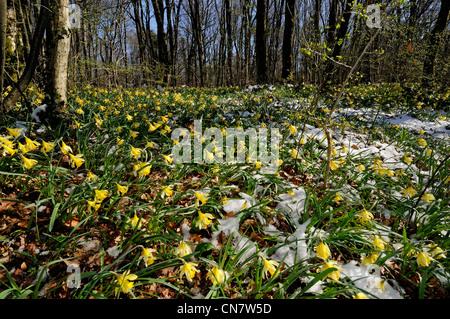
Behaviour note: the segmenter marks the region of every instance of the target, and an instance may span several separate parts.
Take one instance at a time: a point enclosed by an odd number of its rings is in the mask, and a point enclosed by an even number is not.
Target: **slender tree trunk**
[[[292,52],[294,23],[295,11],[295,0],[286,0],[285,7],[285,23],[283,40],[282,55],[282,79],[288,79],[292,71],[291,71],[293,59]]]
[[[331,59],[336,60],[337,56],[339,56],[344,43],[344,39],[347,32],[351,17],[352,13],[352,0],[347,0],[342,17],[343,20],[340,26],[336,31],[336,41],[331,55]],[[332,72],[335,66],[332,60],[328,59],[325,65],[325,80],[324,78],[325,86],[326,87],[331,78]]]
[[[7,0],[0,0],[0,116],[4,115],[3,97],[4,83],[5,74],[4,73],[5,69],[6,47],[6,40],[7,18]]]
[[[440,41],[440,37],[447,25],[449,17],[450,4],[450,0],[441,0],[441,6],[435,26],[431,32],[430,39],[430,46],[425,57],[423,72],[422,84],[424,88],[428,88],[434,83],[435,79],[435,62],[438,51]]]
[[[265,83],[267,79],[267,72],[266,49],[266,0],[257,0],[256,23],[255,46],[256,55],[257,83],[261,84]]]
[[[227,62],[228,76],[227,81],[228,85],[232,85],[233,83],[232,61],[232,44],[233,46],[232,37],[231,15],[231,13],[230,0],[226,0],[224,1],[225,9],[226,31],[227,35]]]
[[[67,86],[68,64],[68,60],[70,48],[69,11],[68,8],[69,2],[68,0],[51,0],[50,5],[52,11],[52,20],[46,29],[48,37],[47,39],[49,51],[48,63],[46,73],[48,77],[45,90],[50,96],[51,101],[49,101],[52,107],[58,107],[60,110],[65,111],[65,105],[67,101]]]
[[[49,24],[51,16],[48,7],[48,0],[42,0],[41,7],[36,28],[34,32],[27,61],[26,66],[19,80],[8,95],[3,102],[3,112],[6,113],[17,101],[26,89],[34,76],[35,70],[38,65],[39,56],[41,52],[45,30],[46,26]]]

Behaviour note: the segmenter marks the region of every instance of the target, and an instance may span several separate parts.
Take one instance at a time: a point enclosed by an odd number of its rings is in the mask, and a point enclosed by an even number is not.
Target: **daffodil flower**
[[[366,294],[362,293],[358,293],[354,295],[353,294],[353,299],[369,299],[369,298]]]
[[[418,265],[419,265],[423,267],[428,267],[430,264],[432,259],[429,254],[428,252],[424,252],[420,251],[417,256],[417,260],[416,258]]]
[[[88,181],[94,181],[99,178],[98,177],[98,176],[89,171],[88,171],[86,179]]]
[[[195,198],[196,196],[196,201],[195,206],[197,207],[199,206],[199,202],[201,202],[203,206],[207,201],[208,199],[208,195],[207,193],[203,193],[195,192],[194,190]]]
[[[337,266],[337,262],[333,260],[329,261],[330,262],[325,261],[320,271],[324,271],[330,268],[336,268],[336,270],[329,273],[327,277],[333,280],[334,281],[338,281],[340,277],[339,272],[340,271],[344,270],[343,269]]]
[[[421,138],[418,139],[418,144],[423,147],[427,146],[427,143],[425,139]]]
[[[54,147],[55,143],[53,142],[48,142],[42,141],[42,146],[41,150],[43,153],[47,153],[51,151]]]
[[[95,201],[100,203],[104,201],[103,200],[107,198],[109,194],[107,190],[97,190],[96,188],[95,193]]]
[[[17,138],[21,131],[21,130],[17,128],[13,129],[11,128],[7,128],[7,129],[9,133],[12,137]]]
[[[126,186],[121,185],[117,183],[116,182],[117,188],[117,194],[123,196],[127,193],[128,189],[128,187]]]
[[[173,193],[173,185],[170,185],[166,187],[162,190],[162,196],[165,197],[170,197]]]
[[[429,246],[430,250],[431,255],[432,253],[433,258],[439,259],[444,258],[446,258],[446,253],[439,247],[434,244],[430,244]]]
[[[359,164],[356,169],[357,169],[358,172],[363,172],[365,170],[365,166],[361,164]]]
[[[37,148],[37,147],[41,145],[40,144],[39,142],[35,141],[32,140],[27,137],[25,137],[26,145],[25,145],[28,151],[32,151]]]
[[[421,199],[427,203],[429,204],[430,203],[435,200],[435,199],[434,195],[430,193],[427,193],[423,195]]]
[[[355,216],[358,217],[360,222],[366,222],[374,218],[373,214],[365,209],[360,213]]]
[[[86,161],[82,158],[83,156],[83,154],[80,154],[74,155],[70,153],[69,154],[71,166],[73,169],[76,166],[78,168]]]
[[[38,163],[37,160],[25,158],[27,157],[23,156],[22,155],[23,163],[22,165],[24,169],[31,169],[32,167]]]
[[[139,176],[140,177],[149,175],[152,167],[153,166],[148,163],[139,162],[133,166],[133,172],[136,176],[136,172]]]
[[[94,208],[95,211],[98,211],[101,205],[101,202],[98,202],[94,200],[95,201],[90,201],[88,200],[87,202],[89,206],[90,209],[90,207]]]
[[[407,198],[415,196],[417,193],[417,191],[411,186],[407,188],[402,191],[403,195],[401,196],[405,197],[409,197]]]
[[[163,155],[164,159],[165,159],[165,163],[168,165],[172,164],[173,163],[173,159],[171,155]]]
[[[138,276],[134,274],[130,274],[130,270],[126,270],[123,274],[115,274],[116,276],[119,287],[115,289],[116,294],[118,293],[119,289],[124,293],[131,293],[134,287],[134,285],[133,281],[135,281],[138,277]]]
[[[146,267],[148,267],[148,265],[150,265],[154,263],[155,259],[158,259],[152,254],[157,252],[156,250],[152,248],[148,248],[142,247],[142,251],[138,261],[143,260]]]
[[[375,264],[379,256],[379,253],[377,252],[372,252],[367,256],[363,255],[362,260],[362,264],[363,266],[367,264]]]
[[[66,155],[70,152],[73,152],[71,147],[67,146],[64,142],[61,142],[61,149],[62,153]]]
[[[2,144],[2,146],[7,153],[11,155],[11,156],[15,154],[17,150],[14,149],[8,146],[9,145]]]
[[[131,156],[137,159],[141,154],[142,150],[140,148],[136,148],[132,146],[129,147],[131,147],[130,156]]]
[[[222,284],[225,280],[226,276],[225,272],[221,269],[217,267],[214,267],[208,271],[207,276],[211,281],[213,285]]]
[[[187,262],[183,260],[183,264],[180,268],[180,277],[181,279],[183,275],[185,275],[188,281],[191,282],[195,275],[195,273],[199,272],[201,271],[196,268],[197,264],[192,262]]]
[[[374,238],[373,242],[372,242],[376,249],[378,249],[383,250],[385,247],[386,242],[381,238],[378,236],[374,236]]]
[[[333,171],[338,169],[339,167],[339,162],[334,160],[330,161],[330,167],[332,171],[333,169]]]
[[[214,216],[213,215],[209,213],[205,213],[205,214],[199,211],[198,212],[198,219],[195,225],[199,228],[197,229],[206,229],[211,223],[214,218]]]
[[[317,253],[319,258],[321,258],[325,260],[327,259],[331,256],[331,252],[327,244],[323,242],[319,242],[321,243],[315,249]]]
[[[131,220],[130,222],[133,228],[141,228],[142,224],[142,220],[140,220],[138,216],[135,213],[134,216]]]
[[[191,248],[185,241],[181,241],[179,245],[179,246],[174,249],[175,251],[175,255],[181,258],[192,253],[192,249]]]
[[[268,277],[267,274],[268,272],[270,274],[272,278],[278,276],[278,275],[280,271],[278,262],[273,260],[269,260],[263,257],[262,256],[263,264],[263,279],[267,278]],[[278,272],[277,270],[278,268]]]

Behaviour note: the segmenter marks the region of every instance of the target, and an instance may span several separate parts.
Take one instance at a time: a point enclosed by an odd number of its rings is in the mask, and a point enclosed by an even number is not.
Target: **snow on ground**
[[[436,138],[446,139],[450,138],[450,120],[442,120],[438,119],[435,121],[428,121],[419,119],[407,114],[400,113],[396,114],[389,113],[370,108],[359,109],[347,108],[343,108],[335,112],[337,113],[333,117],[338,117],[342,115],[349,116],[355,116],[362,120],[370,122],[375,121],[379,123],[384,123],[388,125],[397,125],[408,129],[412,131],[418,132],[422,129],[427,134]]]

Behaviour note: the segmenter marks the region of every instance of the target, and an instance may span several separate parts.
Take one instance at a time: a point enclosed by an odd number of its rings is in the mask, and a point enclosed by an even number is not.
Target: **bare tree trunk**
[[[228,85],[232,85],[233,83],[232,61],[232,34],[231,17],[231,13],[230,0],[225,0],[224,4],[225,6],[225,18],[226,22],[227,44],[227,61],[228,77],[227,81]]]
[[[422,83],[423,87],[428,88],[432,85],[435,80],[435,62],[438,51],[440,39],[440,36],[445,29],[449,18],[450,2],[449,0],[441,0],[441,7],[439,13],[438,18],[430,36],[430,46],[425,57],[425,62],[424,62]]]
[[[260,84],[265,83],[267,79],[267,72],[266,49],[266,0],[257,0],[256,23],[256,29],[255,42],[257,78],[257,82]]]
[[[291,73],[292,64],[293,58],[292,53],[293,37],[295,10],[295,0],[286,0],[285,7],[285,23],[283,40],[282,55],[282,79],[288,79]]]
[[[46,26],[48,25],[51,17],[50,12],[48,9],[48,0],[42,0],[41,7],[36,28],[34,32],[25,68],[19,80],[8,95],[3,102],[3,112],[6,113],[17,101],[26,89],[34,76],[35,70],[38,65],[38,61],[42,46]]]
[[[5,63],[6,53],[6,39],[7,17],[7,0],[0,0],[0,116],[4,117],[3,116],[4,112],[3,100],[4,80]]]
[[[69,11],[68,9],[69,1],[67,0],[56,0],[54,9],[55,11],[54,20],[52,24],[54,27],[53,32],[53,42],[54,46],[51,55],[52,60],[49,66],[53,70],[51,73],[53,85],[56,101],[61,107],[64,112],[67,101],[67,88],[68,66],[68,60],[70,49]]]

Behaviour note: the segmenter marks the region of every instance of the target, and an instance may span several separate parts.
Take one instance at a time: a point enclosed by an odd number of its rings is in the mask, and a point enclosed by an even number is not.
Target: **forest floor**
[[[450,91],[427,95],[414,86],[407,90],[396,85],[361,85],[347,89],[341,103],[333,116],[333,144],[329,189],[323,187],[327,148],[323,129],[319,124],[330,111],[328,102],[322,100],[316,109],[311,109],[312,91],[311,87],[273,86],[255,86],[244,88],[103,89],[87,86],[70,90],[67,118],[56,128],[50,129],[36,122],[40,115],[26,116],[19,103],[16,111],[19,116],[0,128],[0,298],[253,298],[382,298],[450,298],[450,159]],[[226,142],[226,128],[267,128],[271,138],[279,133],[279,155],[270,167],[265,161],[220,162],[220,145],[217,135],[214,142],[205,133],[206,128],[218,128]],[[174,150],[182,145],[171,136],[179,128],[192,137],[196,136],[194,120],[201,120],[205,162],[175,163]],[[35,89],[28,89],[27,97],[39,106],[44,96]],[[250,140],[232,147],[231,152],[249,149]],[[259,146],[265,141],[259,136]]]

